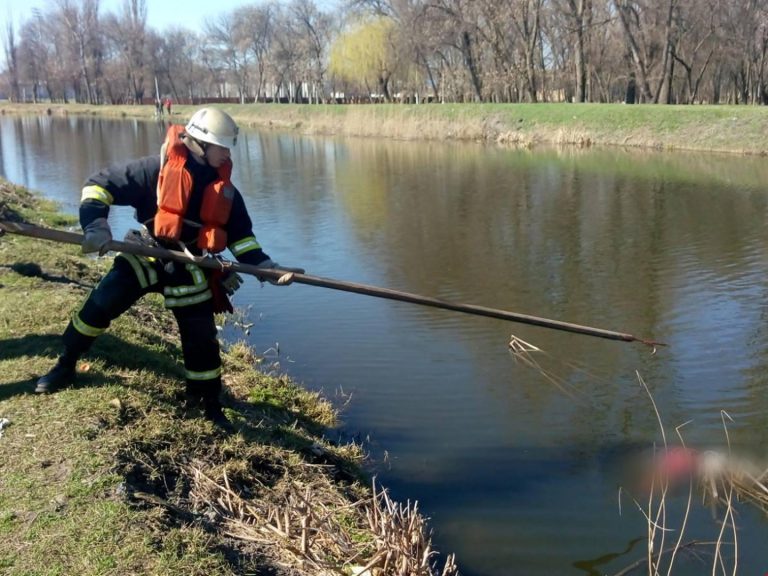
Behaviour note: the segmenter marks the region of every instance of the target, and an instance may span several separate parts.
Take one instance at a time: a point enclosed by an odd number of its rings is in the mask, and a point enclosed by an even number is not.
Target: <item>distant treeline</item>
[[[10,23],[0,32],[6,65],[0,73],[0,94],[12,100],[128,104],[154,100],[156,95],[190,103],[212,98],[241,102],[532,102],[555,101],[583,102],[768,104],[766,77],[768,49],[768,0],[347,0],[334,12],[323,10],[312,0],[271,1],[248,4],[206,22],[201,31],[178,26],[160,32],[147,25],[147,0],[125,0],[119,13],[102,12],[99,0],[53,0],[48,8],[35,11],[22,23]]]

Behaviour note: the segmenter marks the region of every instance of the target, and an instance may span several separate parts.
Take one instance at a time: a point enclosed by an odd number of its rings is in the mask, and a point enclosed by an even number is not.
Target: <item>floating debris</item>
[[[541,351],[539,348],[531,344],[512,334],[510,337],[509,347],[513,353],[518,354],[526,354],[532,352],[537,352]]]

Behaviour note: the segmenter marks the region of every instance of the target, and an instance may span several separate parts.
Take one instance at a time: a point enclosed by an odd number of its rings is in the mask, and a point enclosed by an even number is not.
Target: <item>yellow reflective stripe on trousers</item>
[[[221,376],[222,370],[221,365],[217,368],[212,370],[200,372],[193,371],[189,370],[185,370],[185,378],[192,380],[210,380]]]
[[[143,266],[148,278],[149,285],[155,285],[158,281],[157,273],[151,263],[149,258],[141,256],[138,256],[137,258],[140,264]]]
[[[208,287],[208,282],[202,270],[196,264],[186,264],[185,267],[192,277],[193,285],[166,287],[164,288],[163,292],[165,296],[178,297],[197,293],[207,289]]]
[[[96,185],[89,185],[82,188],[81,202],[87,200],[97,200],[109,206],[113,204],[114,200],[113,196],[103,187]]]
[[[147,288],[150,284],[145,273],[143,263],[134,254],[120,253],[118,255],[126,260],[132,267],[142,289]],[[153,283],[157,282],[156,274]]]
[[[72,319],[73,326],[77,331],[86,336],[92,337],[96,337],[104,333],[106,329],[104,328],[97,328],[89,325],[84,322],[80,319],[79,314],[75,314]]]
[[[200,303],[208,300],[212,298],[212,294],[210,289],[206,289],[204,292],[190,296],[177,298],[167,297],[165,299],[165,306],[168,308],[188,306]]]
[[[256,236],[249,236],[234,243],[229,246],[231,252],[236,256],[242,255],[244,253],[253,250],[262,248],[255,237]]]

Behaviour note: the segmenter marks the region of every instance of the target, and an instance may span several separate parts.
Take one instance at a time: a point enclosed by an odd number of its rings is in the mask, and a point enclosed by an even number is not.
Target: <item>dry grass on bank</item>
[[[692,150],[764,155],[768,153],[768,106],[684,106],[546,103],[536,104],[428,104],[324,105],[250,104],[215,105],[229,112],[242,126],[315,134],[411,140],[450,140],[479,141],[508,146],[531,147],[538,145],[613,146],[667,150]],[[62,104],[19,104],[0,102],[0,114],[84,115],[114,118],[154,118],[154,106]],[[200,106],[174,105],[171,120],[183,122]]]

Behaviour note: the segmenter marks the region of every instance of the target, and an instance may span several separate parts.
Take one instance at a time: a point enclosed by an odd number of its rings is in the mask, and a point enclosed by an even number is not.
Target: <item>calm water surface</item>
[[[399,500],[417,499],[435,529],[435,543],[442,552],[456,552],[464,575],[613,574],[645,555],[646,523],[627,496],[619,509],[619,486],[628,482],[621,472],[627,455],[661,440],[656,419],[638,373],[653,393],[670,437],[682,422],[687,443],[703,448],[723,446],[722,409],[730,415],[729,434],[737,449],[755,453],[768,467],[768,332],[768,163],[766,159],[627,151],[515,151],[473,145],[326,139],[246,131],[235,153],[235,181],[246,197],[260,242],[277,262],[305,267],[309,273],[606,328],[667,342],[655,355],[641,345],[607,341],[299,285],[280,289],[253,281],[238,292],[235,304],[248,310],[251,343],[300,382],[346,404],[343,433],[366,442],[382,480]],[[165,131],[162,123],[81,119],[0,117],[0,175],[57,199],[66,211],[76,212],[83,178],[110,162],[157,152]],[[768,570],[768,521],[748,506],[738,515],[740,574],[765,574]],[[536,345],[540,371],[518,361],[506,348],[511,333]],[[708,510],[695,509],[689,538],[714,539],[720,529]],[[676,573],[710,573],[711,562],[682,557]],[[131,209],[116,208],[110,218],[118,235],[132,225]],[[223,332],[228,339],[247,338],[242,330],[229,326]]]

